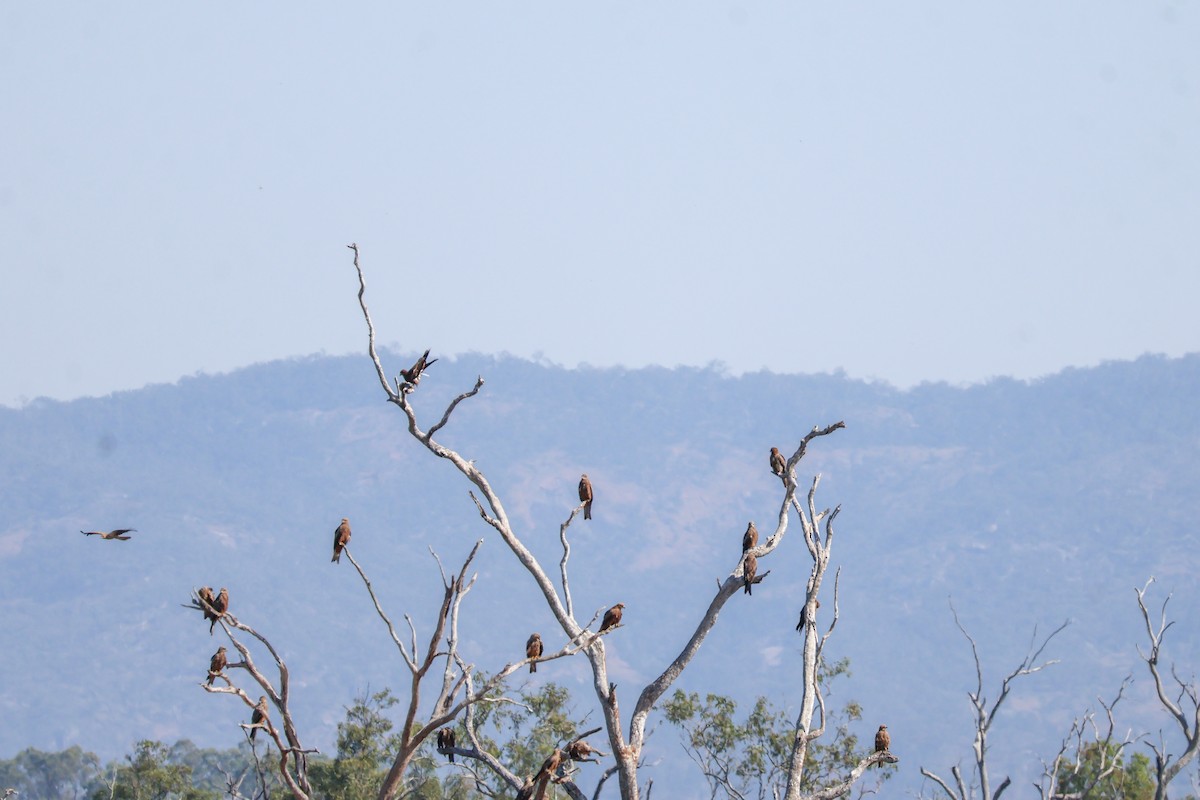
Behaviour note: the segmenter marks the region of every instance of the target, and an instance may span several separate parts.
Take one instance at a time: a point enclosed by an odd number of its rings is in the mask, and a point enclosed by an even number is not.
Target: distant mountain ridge
[[[1019,683],[994,736],[996,766],[1024,779],[1077,715],[1134,671],[1128,723],[1163,729],[1132,648],[1141,640],[1132,589],[1156,575],[1158,600],[1175,591],[1167,655],[1189,675],[1200,666],[1195,503],[1200,494],[1200,355],[1109,363],[1028,382],[1002,379],[964,389],[930,383],[904,391],[834,375],[722,374],[714,369],[564,369],[512,358],[471,355],[437,362],[413,399],[426,426],[480,374],[487,382],[438,436],[486,472],[529,546],[556,576],[559,525],[576,502],[575,483],[585,470],[596,486],[595,520],[572,525],[572,590],[580,610],[626,602],[626,625],[610,643],[615,679],[631,692],[656,675],[679,650],[713,592],[713,579],[734,568],[747,519],[766,531],[778,508],[778,484],[766,465],[770,445],[790,453],[809,428],[845,419],[848,428],[813,443],[799,475],[822,474],[818,506],[841,505],[834,559],[843,569],[832,656],[850,656],[854,677],[836,690],[864,706],[863,737],[886,720],[902,765],[895,789],[919,786],[918,766],[943,772],[970,751],[966,693],[974,678],[969,649],[949,618],[949,597],[980,644],[989,686],[1020,661],[1032,630],[1074,620],[1049,654],[1064,663]],[[6,621],[0,683],[0,757],[29,745],[56,750],[76,743],[112,758],[143,737],[226,747],[236,741],[243,708],[197,688],[218,640],[183,604],[196,585],[229,586],[233,611],[271,637],[292,668],[295,709],[305,740],[329,752],[344,707],[362,687],[400,686],[406,677],[350,566],[328,563],[333,528],[346,515],[355,529],[351,547],[395,616],[407,612],[426,630],[439,584],[427,545],[452,565],[481,537],[480,580],[465,604],[463,649],[486,671],[520,657],[528,632],[539,629],[550,648],[556,626],[514,558],[479,519],[460,476],[410,440],[401,413],[386,403],[367,357],[295,358],[104,397],[0,409],[0,607]],[[799,638],[794,629],[809,563],[795,528],[759,569],[773,572],[752,597],[732,601],[679,688],[797,704]],[[594,707],[594,696],[580,666],[556,661],[536,677],[569,683],[581,710]],[[666,775],[695,779],[665,724],[650,742]],[[137,527],[130,542],[98,541],[78,530]],[[412,361],[384,352],[393,372]]]

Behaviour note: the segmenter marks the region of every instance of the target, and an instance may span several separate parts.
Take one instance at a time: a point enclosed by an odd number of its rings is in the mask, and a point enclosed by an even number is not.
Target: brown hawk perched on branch
[[[351,530],[348,522],[348,518],[342,518],[340,523],[335,530],[333,542],[333,555],[330,562],[340,563],[340,556],[344,547],[347,545],[351,537]]]
[[[446,754],[448,759],[449,763],[454,763],[454,753],[448,751],[453,749],[456,745],[456,735],[454,729],[450,727],[442,727],[437,734],[437,750]]]
[[[802,631],[807,622],[807,602],[801,609],[799,620],[796,627],[797,632]],[[814,599],[815,609],[819,609],[821,605],[819,599]]]
[[[775,475],[783,477],[786,467],[786,460],[777,447],[772,447],[770,452],[769,461],[771,470]]]
[[[623,614],[624,603],[617,603],[605,613],[599,632],[601,633],[620,624]]]
[[[586,473],[582,475],[578,485],[578,495],[580,500],[584,505],[584,519],[589,521],[592,517],[593,491],[592,485]]]
[[[259,703],[255,706],[252,714],[250,736],[251,740],[254,740],[258,729],[266,726],[269,710],[266,695],[260,697]]]
[[[875,737],[875,752],[890,752],[890,744],[891,740],[890,735],[887,729],[887,725],[880,725]]]
[[[747,552],[743,561],[744,573],[744,593],[752,595],[752,588],[757,570],[757,560],[753,553]]]
[[[227,664],[226,647],[220,646],[214,655],[211,657],[207,680],[207,685],[212,687],[215,677],[222,673]]]
[[[401,369],[401,374],[404,378],[405,382],[415,387],[419,382],[423,371],[439,359],[427,360],[430,352],[428,348],[418,359],[410,369],[406,370]]]
[[[204,612],[204,619],[215,621],[216,617],[215,612],[210,608],[215,604],[216,600],[212,587],[202,587],[196,592],[201,601],[201,606]]]
[[[218,619],[224,616],[229,607],[229,595],[226,588],[222,587],[219,593],[211,603],[215,613],[210,624],[210,635],[212,635],[215,624]]]
[[[750,550],[756,546],[759,536],[758,532],[752,520],[743,535],[742,544],[742,549],[744,553]]]
[[[96,535],[105,540],[128,540],[132,537],[125,535],[131,532],[136,532],[136,529],[118,529],[107,532],[97,531],[79,531],[85,535]]]
[[[533,659],[537,659],[541,657],[544,649],[542,640],[539,633],[535,632],[527,639],[526,652],[527,658]],[[530,673],[537,672],[537,660],[530,662]]]

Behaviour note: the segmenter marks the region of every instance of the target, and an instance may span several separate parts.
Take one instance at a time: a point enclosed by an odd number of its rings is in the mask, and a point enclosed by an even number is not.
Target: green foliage
[[[1117,745],[1094,742],[1084,747],[1079,761],[1060,765],[1057,776],[1058,789],[1061,794],[1080,793],[1086,791],[1088,800],[1151,800],[1155,794],[1155,783],[1149,759],[1144,753],[1134,753],[1128,761],[1117,757]],[[1101,772],[1115,762],[1116,766],[1107,776],[1097,779]]]
[[[134,753],[126,756],[125,764],[111,766],[111,772],[102,779],[102,785],[94,787],[91,796],[93,800],[219,800],[220,796],[217,792],[193,787],[191,783],[191,766],[170,762],[171,749],[160,741],[142,740],[135,745]]]
[[[63,751],[54,753],[28,748],[21,751],[12,759],[0,760],[0,788],[12,788],[18,790],[21,800],[75,800],[86,796],[86,788],[100,769],[98,757],[93,753],[84,751],[77,745]]]
[[[698,693],[676,690],[663,707],[668,722],[682,729],[685,749],[702,770],[714,798],[719,796],[768,798],[772,796],[772,787],[784,783],[790,760],[795,724],[786,712],[775,709],[767,698],[759,696],[747,717],[740,722],[735,719],[736,703],[726,696],[707,694],[702,702]],[[858,737],[850,731],[849,724],[861,719],[861,708],[851,700],[840,711],[830,710],[825,736],[810,743],[801,788],[805,794],[843,778],[869,751],[859,747]],[[819,683],[827,689],[834,678],[850,675],[848,658],[831,665],[821,665]],[[882,772],[879,780],[890,779],[891,772]]]
[[[384,713],[398,702],[388,688],[371,695],[361,694],[347,710],[345,721],[338,724],[337,755],[332,761],[324,760],[310,763],[310,781],[318,796],[348,800],[368,800],[377,796],[379,788],[395,754],[400,748],[400,735],[392,733],[393,723]]]

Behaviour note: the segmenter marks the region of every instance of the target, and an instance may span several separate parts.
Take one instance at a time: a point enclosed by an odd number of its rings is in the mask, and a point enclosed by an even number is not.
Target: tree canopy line
[[[569,581],[570,527],[578,515],[592,521],[595,489],[587,473],[579,479],[578,500],[559,529],[562,552],[557,583],[522,541],[494,488],[476,464],[434,437],[449,424],[456,409],[480,393],[484,378],[454,398],[433,425],[423,429],[412,399],[426,371],[434,362],[429,349],[392,379],[379,359],[357,245],[352,245],[370,357],[387,399],[405,415],[409,434],[435,457],[448,461],[471,485],[469,496],[481,518],[525,568],[562,630],[561,636],[514,631],[514,642],[527,637],[525,655],[489,672],[465,661],[457,649],[461,606],[478,576],[469,572],[483,539],[477,541],[459,569],[448,571],[432,550],[444,591],[424,638],[412,616],[404,613],[409,635],[401,636],[352,550],[349,517],[334,528],[332,563],[351,562],[409,673],[409,685],[394,696],[389,690],[357,698],[339,727],[337,755],[332,758],[304,745],[289,708],[290,672],[266,634],[232,614],[228,588],[197,587],[187,605],[228,638],[211,657],[201,689],[242,700],[244,743],[197,761],[190,743],[137,742],[133,754],[102,767],[92,754],[75,754],[93,773],[71,785],[77,797],[297,798],[492,797],[543,798],[560,791],[572,798],[598,797],[612,778],[623,800],[649,799],[655,782],[643,759],[648,717],[656,707],[681,732],[685,751],[702,773],[714,797],[833,798],[879,786],[898,762],[886,724],[879,724],[871,746],[861,746],[849,726],[864,714],[852,701],[841,709],[826,709],[827,685],[849,669],[845,661],[827,664],[824,650],[838,623],[837,571],[825,606],[829,617],[822,628],[817,621],[840,508],[820,508],[816,502],[819,474],[802,493],[796,471],[810,444],[845,427],[842,421],[809,430],[789,455],[771,446],[767,464],[781,491],[777,520],[763,542],[753,521],[742,534],[740,552],[707,608],[700,611],[679,655],[635,695],[632,712],[622,720],[617,685],[608,679],[605,639],[626,624],[621,601],[585,621],[576,614]],[[771,574],[759,571],[759,560],[769,558],[795,522],[812,561],[796,629],[802,638],[800,710],[789,715],[761,696],[743,721],[736,718],[736,703],[720,694],[668,693],[700,648],[726,602],[741,594],[752,603],[753,587]],[[1164,705],[1183,730],[1188,746],[1182,753],[1153,742],[1154,764],[1108,730],[1106,737],[1087,713],[1047,770],[1040,788],[1044,799],[1102,796],[1098,792],[1119,791],[1123,797],[1166,797],[1166,785],[1193,760],[1200,742],[1200,705],[1194,687],[1172,674],[1180,690],[1173,699],[1156,667],[1167,620],[1154,627],[1141,590],[1138,596],[1153,649],[1145,658]],[[989,709],[982,695],[982,671],[972,637],[964,630],[975,654],[980,687],[969,695],[978,712],[974,765],[965,779],[958,764],[947,779],[922,767],[936,797],[995,800],[1010,786],[1007,779],[991,792],[986,766],[988,727],[1016,679],[1052,664],[1038,662],[1051,633],[1004,682],[1000,696]],[[585,731],[571,716],[566,692],[550,682],[537,693],[511,696],[505,679],[523,667],[579,655],[590,665],[602,725]],[[24,751],[10,762],[0,762],[0,783],[37,797],[35,751]],[[580,788],[582,763],[601,766],[590,794]],[[127,540],[130,529],[80,532],[109,540]],[[260,691],[250,692],[233,679],[241,670]],[[601,731],[608,740],[608,752],[586,740]],[[385,712],[398,704],[403,720],[397,727]],[[432,702],[422,703],[422,688],[435,690]]]

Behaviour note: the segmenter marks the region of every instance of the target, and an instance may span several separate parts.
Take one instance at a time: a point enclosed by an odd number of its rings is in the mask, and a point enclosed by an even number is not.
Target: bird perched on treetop
[[[775,475],[782,477],[786,468],[786,461],[784,457],[777,447],[772,447],[770,453],[769,461],[771,470]]]
[[[592,517],[593,491],[592,485],[586,473],[582,475],[578,485],[578,495],[580,500],[584,505],[584,519],[589,521]]]
[[[217,620],[225,615],[229,607],[229,595],[226,588],[222,587],[219,593],[211,603],[215,613],[215,615],[210,623],[210,634],[211,636]]]
[[[410,369],[406,370],[401,370],[401,374],[406,382],[414,387],[419,383],[423,371],[439,359],[427,360],[431,350],[427,349],[418,359]]]
[[[129,540],[131,537],[124,535],[131,532],[136,532],[136,529],[118,529],[107,532],[95,531],[79,531],[85,535],[96,535],[106,540]]]
[[[543,644],[539,633],[536,632],[531,635],[527,641],[526,652],[527,658],[533,659],[537,659],[541,657],[543,652]],[[530,673],[537,672],[537,660],[530,662]]]
[[[743,563],[745,584],[744,582],[744,590],[746,594],[752,594],[752,587],[756,575],[757,567],[757,558],[750,552],[746,552]]]
[[[265,727],[269,711],[265,695],[261,697],[252,714],[251,725],[250,738],[254,740],[259,727]]]
[[[220,646],[214,655],[211,657],[207,680],[207,685],[212,687],[215,677],[222,673],[227,664],[226,647]]]
[[[617,626],[622,620],[624,603],[617,603],[605,613],[599,632],[602,633],[610,628]]]
[[[201,587],[197,592],[197,596],[200,598],[205,620],[216,620],[216,615],[211,608],[217,600],[211,587]]]
[[[875,737],[875,752],[890,752],[890,744],[891,740],[890,735],[887,729],[887,725],[880,725]]]
[[[752,520],[744,534],[742,542],[742,548],[743,552],[750,550],[756,546],[759,534]]]
[[[347,545],[351,537],[351,530],[347,518],[342,518],[334,533],[332,562],[340,563],[340,556],[344,547]]]

